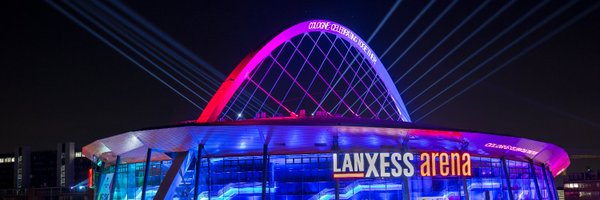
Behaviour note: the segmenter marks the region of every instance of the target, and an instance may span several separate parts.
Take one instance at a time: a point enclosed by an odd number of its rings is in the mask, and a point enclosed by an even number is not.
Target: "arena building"
[[[375,53],[356,33],[338,23],[325,20],[312,20],[295,25],[283,31],[259,49],[246,56],[223,83],[196,120],[175,125],[131,131],[96,141],[83,147],[83,154],[97,164],[90,187],[95,187],[97,199],[384,199],[405,199],[434,200],[459,199],[558,199],[553,178],[569,165],[569,157],[563,149],[553,144],[506,135],[463,130],[455,130],[412,123],[396,85]]]

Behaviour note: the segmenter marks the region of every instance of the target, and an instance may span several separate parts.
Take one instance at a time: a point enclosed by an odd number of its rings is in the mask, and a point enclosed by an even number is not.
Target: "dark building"
[[[56,173],[57,169],[56,164],[57,163],[56,158],[56,151],[36,151],[31,153],[30,181],[30,187],[35,188],[56,187]]]
[[[14,175],[14,188],[18,191],[25,189],[30,187],[30,177],[31,161],[30,156],[31,158],[30,148],[26,147],[18,147],[15,152]]]
[[[73,161],[73,165],[74,169],[73,176],[74,181],[73,184],[76,185],[82,182],[87,180],[90,174],[91,163],[89,159],[85,158],[81,152],[75,152],[75,157]]]
[[[14,153],[8,153],[0,154],[0,189],[5,190],[23,191],[33,188],[48,188],[52,187],[61,188],[69,188],[78,185],[87,185],[87,181],[91,164],[89,160],[79,151],[75,147],[74,143],[62,143],[57,145],[57,150],[32,151],[27,147],[20,147],[16,149]]]
[[[9,189],[14,188],[14,163],[15,159],[14,154],[10,153],[6,154],[0,154],[0,189]]]
[[[73,171],[74,162],[73,164],[75,154],[74,143],[62,143],[57,145],[56,162],[56,166],[57,170],[55,171],[57,176],[56,183],[58,187],[65,187],[72,186],[74,181],[73,178],[74,169]]]
[[[584,172],[580,173],[569,174],[568,180],[564,182],[564,192],[565,200],[595,200],[600,199],[600,171],[595,172],[589,169]]]

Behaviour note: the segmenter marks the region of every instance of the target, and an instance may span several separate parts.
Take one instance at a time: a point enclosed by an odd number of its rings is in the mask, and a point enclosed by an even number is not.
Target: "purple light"
[[[487,143],[486,142],[485,147],[490,148],[502,149],[507,150],[529,154],[534,156],[538,154],[540,152],[533,150],[529,149],[520,147],[516,147],[511,145],[501,144],[491,143]]]
[[[349,42],[353,47],[357,48],[362,55],[370,61],[374,70],[381,80],[395,105],[397,112],[400,113],[402,121],[410,122],[410,118],[398,91],[386,70],[375,54],[362,39],[349,29],[335,22],[324,20],[312,20],[297,24],[285,30],[270,41],[257,52],[249,54],[234,70],[227,78],[210,101],[200,116],[197,120],[198,123],[212,122],[216,121],[227,104],[234,94],[245,80],[249,80],[249,76],[266,57],[270,56],[273,50],[286,43],[293,37],[310,32],[324,32],[333,34]],[[301,89],[306,92],[304,88]]]

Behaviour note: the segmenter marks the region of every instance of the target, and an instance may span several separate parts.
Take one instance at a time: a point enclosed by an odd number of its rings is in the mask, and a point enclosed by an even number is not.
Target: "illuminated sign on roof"
[[[503,144],[490,143],[486,143],[484,146],[488,148],[502,149],[517,152],[519,152],[532,155],[534,156],[538,154],[540,152],[533,150],[515,146]]]
[[[334,22],[328,21],[311,21],[308,25],[308,30],[316,30],[314,29],[321,30],[330,31],[338,33],[346,37],[351,41],[352,41],[358,45],[358,47],[366,53],[366,55],[372,63],[372,64],[376,64],[378,59],[375,55],[372,49],[368,46],[366,42],[359,38],[354,32],[347,28],[341,25]]]
[[[399,153],[395,152],[391,153],[385,152],[379,153],[335,153],[332,155],[333,159],[333,178],[378,178],[401,177],[412,177],[415,173],[415,164],[419,163],[419,174],[426,177],[435,176],[471,176],[471,161],[469,153],[461,153],[433,152],[421,153],[418,158],[418,162],[415,162],[415,157],[413,153]]]

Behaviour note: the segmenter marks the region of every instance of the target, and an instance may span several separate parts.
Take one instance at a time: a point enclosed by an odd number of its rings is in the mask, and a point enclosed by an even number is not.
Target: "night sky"
[[[30,146],[34,149],[51,149],[59,142],[72,141],[81,146],[98,139],[141,128],[172,124],[197,118],[201,112],[196,108],[43,1],[10,1],[0,8],[1,39],[0,80],[0,107],[1,127],[0,152],[11,152],[16,146]],[[565,148],[570,153],[600,155],[600,147],[600,29],[600,11],[596,10],[422,120],[420,123],[445,127],[508,134],[553,143]],[[312,19],[327,19],[344,24],[366,40],[396,1],[310,1],[294,2],[282,1],[268,2],[246,1],[233,2],[211,1],[170,2],[164,1],[139,1],[124,3],[223,73],[228,74],[247,53],[258,48],[282,30],[297,23]],[[444,65],[405,94],[404,99],[411,98],[476,49],[534,6],[539,1],[522,1],[517,3],[471,41]],[[594,4],[597,1],[581,1],[485,67],[413,116],[418,118],[460,90],[487,73],[518,52]],[[390,73],[393,80],[401,76],[410,65],[420,58],[475,7],[481,1],[460,1],[450,13],[425,36]],[[370,44],[376,54],[381,54],[394,39],[427,3],[423,1],[403,1]],[[554,11],[568,2],[552,1],[547,5],[464,67],[463,73],[488,57]],[[433,4],[431,9],[382,61],[387,67],[447,5],[449,1],[441,1]],[[434,57],[439,58],[467,35],[507,1],[494,1],[473,21],[455,35]],[[432,59],[414,70],[396,86],[401,90],[436,61]],[[458,73],[450,76],[448,83],[460,78]],[[410,111],[420,103],[406,107]]]

